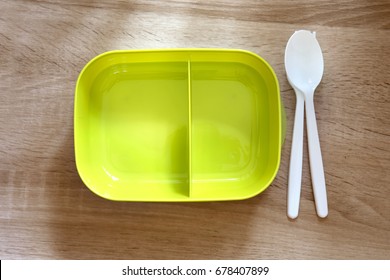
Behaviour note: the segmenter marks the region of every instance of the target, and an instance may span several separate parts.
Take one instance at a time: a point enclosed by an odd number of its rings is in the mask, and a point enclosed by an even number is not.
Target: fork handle
[[[308,140],[310,167],[312,182],[315,203],[318,216],[324,218],[328,215],[328,208],[326,187],[325,180],[323,163],[318,133],[313,98],[314,91],[312,94],[307,94],[305,99],[306,113],[306,117]]]
[[[303,140],[304,118],[304,101],[303,94],[299,91],[295,89],[296,97],[296,105],[294,125],[291,153],[289,171],[288,191],[287,206],[287,214],[289,218],[293,219],[297,218],[299,211],[301,188],[302,166]]]

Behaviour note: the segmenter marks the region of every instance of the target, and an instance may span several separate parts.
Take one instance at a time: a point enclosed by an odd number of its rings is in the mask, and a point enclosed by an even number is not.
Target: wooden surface
[[[194,1],[87,1],[10,1],[0,1],[0,259],[52,258],[57,259],[318,259],[390,259],[390,1],[270,1]],[[97,54],[115,49],[176,48],[183,47],[214,47],[246,49],[258,53],[272,65],[278,77],[287,117],[287,129],[279,173],[270,188],[261,195],[245,201],[204,203],[116,203],[99,198],[88,190],[81,181],[75,167],[73,137],[73,103],[75,82],[82,67]],[[306,141],[304,149],[302,196],[299,219],[293,221],[286,218],[286,193],[295,96],[286,79],[283,62],[285,45],[291,34],[298,29],[315,30],[324,53],[325,65],[324,78],[315,95],[315,104],[327,182],[330,214],[328,218],[320,219],[316,217],[311,186]]]

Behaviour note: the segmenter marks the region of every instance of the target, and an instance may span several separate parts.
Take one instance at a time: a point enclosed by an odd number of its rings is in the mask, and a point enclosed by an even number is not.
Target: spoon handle
[[[309,152],[310,166],[313,189],[315,203],[318,216],[324,218],[328,215],[328,209],[326,187],[325,181],[323,164],[318,133],[315,113],[313,99],[313,93],[306,95],[305,106],[306,104],[306,118],[307,126],[308,142]]]
[[[289,170],[288,193],[287,214],[289,218],[293,219],[297,218],[299,210],[300,197],[301,189],[302,165],[303,141],[304,117],[304,101],[303,94],[297,90],[295,90],[296,96],[296,105],[294,125],[291,153]]]

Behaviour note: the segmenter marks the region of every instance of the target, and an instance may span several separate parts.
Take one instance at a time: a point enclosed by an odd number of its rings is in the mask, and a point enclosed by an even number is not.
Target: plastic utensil
[[[316,206],[317,215],[323,218],[328,215],[328,210],[326,189],[323,164],[313,102],[314,92],[321,80],[323,75],[324,67],[322,52],[314,32],[303,30],[295,32],[290,38],[287,44],[285,54],[285,65],[288,81],[294,89],[297,97],[295,120],[293,136],[292,150],[290,162],[288,198],[288,208],[287,213],[290,218],[296,218],[298,214],[301,184],[302,162],[303,119],[303,104],[305,102],[310,165],[314,197]]]
[[[301,189],[302,165],[303,143],[304,107],[304,94],[294,87],[294,89],[296,96],[296,107],[294,125],[292,144],[290,162],[289,174],[288,197],[288,216],[293,219],[297,218],[299,210],[299,206]]]

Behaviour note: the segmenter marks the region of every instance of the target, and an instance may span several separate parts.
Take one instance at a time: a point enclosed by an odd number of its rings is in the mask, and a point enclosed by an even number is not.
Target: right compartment
[[[190,142],[190,169],[191,174],[190,195],[193,200],[228,200],[249,198],[261,192],[267,188],[275,177],[279,166],[281,145],[281,104],[278,83],[275,75],[269,65],[262,59],[256,55],[246,51],[231,51],[217,52],[208,51],[192,53],[190,60],[190,121],[191,125]]]

